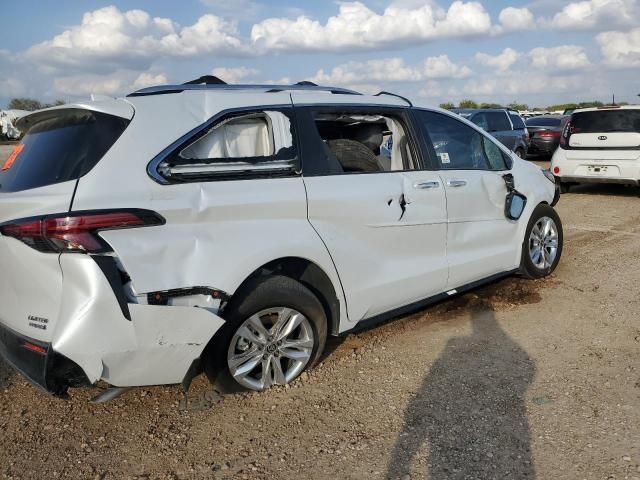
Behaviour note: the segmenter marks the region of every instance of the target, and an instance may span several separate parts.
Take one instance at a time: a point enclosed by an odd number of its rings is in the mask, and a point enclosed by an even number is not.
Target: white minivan
[[[200,371],[231,386],[258,391],[289,383],[319,360],[328,335],[338,335],[418,309],[502,276],[517,273],[536,279],[550,274],[559,262],[563,244],[562,224],[553,207],[560,196],[552,174],[518,158],[488,134],[459,116],[438,109],[414,108],[408,100],[387,93],[369,97],[353,91],[304,83],[291,86],[227,85],[205,77],[198,83],[147,88],[120,99],[71,104],[39,111],[22,118],[17,126],[26,134],[0,170],[0,354],[34,384],[51,393],[64,396],[68,389],[103,381],[114,387],[183,383],[185,388]]]
[[[640,185],[640,105],[634,106],[610,106],[575,110],[563,129],[559,147],[554,154],[551,163],[551,170],[558,180],[564,193],[573,185],[584,183],[612,183],[632,185]]]

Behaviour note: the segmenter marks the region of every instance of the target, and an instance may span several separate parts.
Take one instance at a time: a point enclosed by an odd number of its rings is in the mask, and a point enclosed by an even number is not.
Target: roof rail
[[[183,85],[191,85],[200,84],[213,85],[211,84],[218,85],[226,85],[227,83],[219,78],[215,76],[211,75],[205,75],[193,80],[184,83]]]
[[[206,76],[180,85],[166,85],[154,86],[141,89],[127,95],[129,97],[156,95],[178,93],[189,90],[262,90],[266,93],[289,91],[329,92],[335,94],[361,95],[359,92],[345,88],[322,86],[318,86],[309,82],[300,82],[294,85],[236,84],[226,84],[216,77],[210,76]]]
[[[413,106],[412,102],[408,99],[406,97],[386,91],[382,91],[378,93],[373,96],[379,96],[386,95],[396,97],[404,101],[411,107],[413,107]]]

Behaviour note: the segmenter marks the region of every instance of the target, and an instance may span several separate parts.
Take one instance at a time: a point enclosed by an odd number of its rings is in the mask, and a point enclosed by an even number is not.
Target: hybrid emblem
[[[602,141],[604,141],[608,139],[608,137],[603,135],[604,136],[599,136],[598,139]]]

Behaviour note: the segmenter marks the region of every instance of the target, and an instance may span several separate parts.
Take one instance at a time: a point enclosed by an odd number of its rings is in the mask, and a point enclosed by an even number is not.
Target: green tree
[[[476,109],[478,108],[478,103],[472,100],[468,99],[465,99],[459,102],[459,108],[463,108]]]
[[[510,109],[519,111],[524,110],[529,110],[529,106],[527,104],[523,104],[514,101],[508,105],[509,110]]]
[[[480,104],[480,108],[485,109],[499,109],[503,108],[503,106],[499,104],[495,103],[484,103],[484,102]]]
[[[57,100],[52,103],[43,103],[37,100],[29,98],[13,98],[8,105],[8,109],[14,109],[32,111],[38,110],[44,108],[50,108],[48,107],[63,105],[65,102],[62,100]]]
[[[450,102],[444,102],[446,103],[442,103],[438,106],[443,109],[450,110],[454,108],[456,108],[455,107],[454,103]]]

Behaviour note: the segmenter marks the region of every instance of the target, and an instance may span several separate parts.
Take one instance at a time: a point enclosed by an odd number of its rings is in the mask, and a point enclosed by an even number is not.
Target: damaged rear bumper
[[[51,344],[45,343],[20,334],[0,324],[0,356],[31,383],[38,388],[54,395],[64,395],[69,387],[89,386],[90,382],[82,369],[74,362],[52,349]]]

